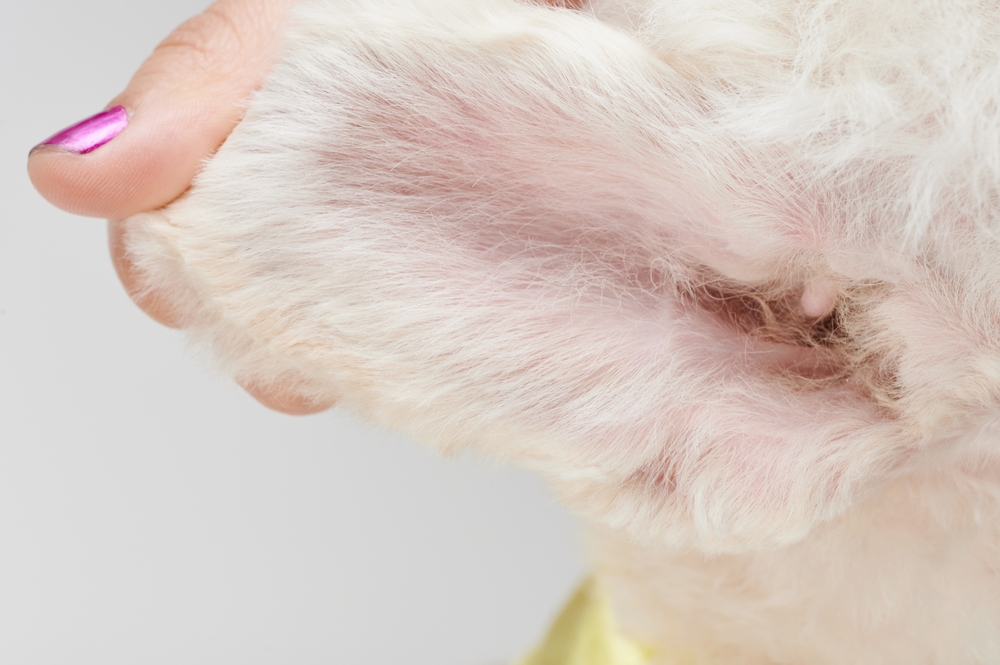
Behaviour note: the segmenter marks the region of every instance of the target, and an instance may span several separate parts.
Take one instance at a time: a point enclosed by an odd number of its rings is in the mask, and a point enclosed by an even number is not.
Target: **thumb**
[[[281,28],[293,0],[219,0],[204,12],[181,25],[156,48],[121,94],[112,101],[107,110],[51,137],[31,151],[28,164],[29,175],[36,189],[55,206],[80,215],[117,219],[163,206],[185,191],[205,160],[218,148],[241,118],[244,100],[260,85],[279,52]]]

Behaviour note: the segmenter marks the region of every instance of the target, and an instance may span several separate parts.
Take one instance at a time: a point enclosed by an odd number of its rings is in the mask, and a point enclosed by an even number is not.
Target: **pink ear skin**
[[[555,483],[571,505],[583,506],[606,523],[624,527],[643,540],[658,540],[711,552],[739,551],[795,542],[816,524],[841,513],[903,465],[912,453],[902,427],[853,385],[836,380],[836,357],[821,350],[774,345],[749,339],[698,316],[675,325],[670,356],[688,367],[688,374],[660,405],[661,412],[639,414],[628,430],[593,432],[595,441],[642,442],[662,437],[663,443],[640,463],[640,451],[606,446],[587,461],[606,472],[621,464],[621,475],[610,473],[606,485],[569,480]]]
[[[841,513],[905,457],[898,426],[849,374],[851,362],[831,340],[809,338],[811,323],[835,307],[837,291],[820,283],[798,291],[788,284],[775,301],[748,268],[791,265],[803,250],[774,251],[769,215],[737,216],[739,179],[709,165],[725,164],[731,141],[707,145],[703,103],[675,71],[636,41],[584,14],[501,0],[455,0],[456,11],[433,11],[407,0],[388,12],[383,0],[330,16],[319,8],[303,16],[309,28],[290,35],[293,49],[188,196],[163,211],[129,220],[131,246],[153,285],[194,284],[186,307],[199,341],[214,345],[234,377],[253,377],[263,402],[294,410],[308,407],[283,397],[292,368],[309,368],[316,405],[337,399],[362,415],[450,451],[470,446],[539,467],[580,511],[644,537],[717,551],[770,546],[800,537],[818,522]],[[726,272],[730,252],[746,264],[734,275]],[[774,332],[789,325],[806,337],[788,340]],[[698,258],[698,247],[719,265]]]
[[[837,288],[829,279],[819,278],[806,282],[801,298],[801,307],[806,316],[815,319],[823,318],[829,315],[835,308],[837,301]]]

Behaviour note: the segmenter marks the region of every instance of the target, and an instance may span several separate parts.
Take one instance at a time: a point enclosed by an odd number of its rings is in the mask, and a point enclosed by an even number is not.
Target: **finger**
[[[165,205],[185,191],[204,160],[213,153],[239,121],[245,100],[259,87],[279,52],[281,28],[292,0],[219,0],[202,14],[187,21],[161,43],[134,76],[126,90],[109,104],[110,111],[54,136],[33,149],[28,164],[29,175],[38,191],[53,204],[75,214],[117,219]]]
[[[273,410],[290,415],[308,415],[318,413],[333,407],[333,402],[318,402],[306,398],[285,385],[270,385],[264,386],[253,384],[241,384],[241,387],[252,397],[264,406]]]
[[[128,254],[125,239],[126,223],[122,221],[110,221],[108,226],[109,246],[113,263],[119,279],[132,300],[149,316],[161,324],[174,328],[180,328],[180,318],[171,301],[154,289],[142,288],[139,275]],[[285,384],[262,385],[250,383],[241,383],[241,387],[261,404],[273,410],[292,415],[306,415],[320,412],[331,407],[333,403],[319,402],[307,399]]]
[[[181,327],[179,316],[171,301],[154,289],[142,288],[138,278],[138,273],[126,251],[125,235],[126,229],[125,222],[119,221],[110,221],[108,225],[109,247],[113,264],[118,277],[129,296],[146,314],[158,322],[169,327],[176,328]]]

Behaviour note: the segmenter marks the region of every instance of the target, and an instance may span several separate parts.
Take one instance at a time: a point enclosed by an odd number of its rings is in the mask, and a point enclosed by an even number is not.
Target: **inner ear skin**
[[[542,214],[556,206],[566,221],[607,232],[609,219],[629,228],[630,248],[649,247],[651,219],[696,235],[701,227],[667,207],[657,215],[661,188],[684,189],[671,176],[689,151],[648,141],[648,120],[663,102],[682,110],[687,98],[660,99],[663,65],[626,38],[584,15],[498,1],[484,12],[471,5],[462,19],[489,36],[502,12],[504,40],[512,23],[523,20],[539,58],[465,44],[468,25],[451,26],[446,12],[425,16],[404,5],[388,20],[383,6],[353,18],[359,29],[346,36],[340,20],[298,36],[302,58],[328,57],[328,69],[314,82],[315,67],[283,66],[185,202],[158,221],[166,247],[150,250],[151,282],[192,275],[209,311],[201,338],[224,349],[233,374],[267,387],[269,366],[307,366],[330,395],[342,390],[346,407],[448,450],[474,445],[511,459],[531,444],[522,461],[552,462],[544,470],[558,484],[575,485],[573,505],[606,524],[626,519],[637,533],[663,536],[676,526],[690,544],[705,535],[715,547],[759,545],[802,535],[812,524],[841,512],[900,457],[898,431],[857,384],[839,380],[854,367],[849,345],[837,338],[861,310],[841,307],[819,327],[802,306],[803,282],[752,287],[719,277],[688,276],[660,289],[660,278],[628,295],[629,275],[594,273],[610,265],[606,246],[558,237],[533,248],[528,231],[559,217]],[[483,260],[480,240],[490,228],[521,244],[516,255],[495,265]],[[430,29],[407,41],[387,40],[387,20]],[[453,135],[467,128],[490,149],[471,153]],[[170,262],[171,238],[179,238],[198,259]],[[252,358],[228,341],[239,336],[261,341]],[[633,125],[620,112],[643,103],[651,108]],[[667,247],[663,252],[676,270],[698,273]],[[473,254],[481,272],[448,270]],[[306,175],[293,189],[276,163]],[[403,132],[414,114],[423,123],[412,138]],[[626,196],[619,218],[601,214]],[[623,187],[599,174],[630,176]],[[669,193],[675,200],[700,193],[687,189]],[[555,79],[566,84],[553,91],[540,84]],[[539,91],[554,96],[554,104],[539,103]],[[426,78],[445,80],[448,95]],[[487,121],[469,111],[492,110]]]

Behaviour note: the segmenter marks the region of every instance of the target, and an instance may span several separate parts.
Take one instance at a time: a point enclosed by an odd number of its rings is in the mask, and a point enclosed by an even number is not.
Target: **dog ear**
[[[898,428],[864,388],[843,378],[849,364],[816,319],[823,307],[796,305],[807,269],[799,249],[754,213],[733,224],[736,185],[745,179],[737,146],[718,136],[696,87],[632,38],[578,12],[502,0],[315,2],[302,7],[282,63],[190,192],[168,208],[127,221],[127,252],[145,284],[170,297],[188,328],[241,383],[293,385],[307,400],[338,403],[447,452],[471,447],[539,469],[575,510],[643,537],[715,551],[772,546],[802,537],[815,523],[838,514],[885,478],[904,450]]]

